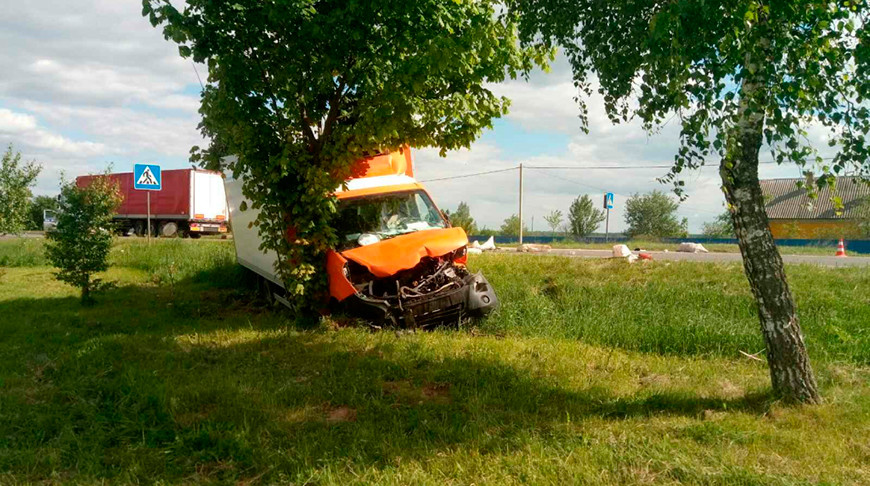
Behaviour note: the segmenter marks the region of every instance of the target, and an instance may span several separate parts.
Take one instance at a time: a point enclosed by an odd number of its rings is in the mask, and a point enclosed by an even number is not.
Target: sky
[[[131,171],[134,163],[158,163],[164,168],[188,168],[190,147],[206,144],[197,130],[200,86],[197,75],[205,76],[206,69],[180,57],[175,46],[141,16],[141,0],[31,0],[6,4],[0,22],[0,144],[13,144],[26,160],[37,160],[43,167],[34,194],[56,194],[61,179],[104,170],[110,163],[116,171]],[[650,136],[636,123],[613,126],[605,115],[600,97],[590,100],[590,134],[581,133],[569,64],[559,57],[549,72],[535,72],[528,81],[517,80],[490,87],[497,94],[512,99],[510,114],[498,120],[468,149],[448,153],[443,159],[434,149],[417,149],[415,156],[417,178],[423,181],[519,166],[571,166],[575,170],[524,170],[524,221],[535,230],[548,230],[543,216],[556,209],[566,214],[572,199],[587,193],[599,205],[605,192],[615,193],[615,206],[610,215],[610,231],[624,230],[624,202],[631,194],[671,188],[654,180],[666,174],[666,169],[586,170],[582,167],[610,165],[633,166],[668,164],[676,153],[679,127],[673,122]],[[480,227],[498,228],[504,219],[518,212],[518,170],[488,175],[425,183],[439,207],[452,210],[465,200]],[[689,198],[680,206],[679,216],[688,218],[690,231],[695,232],[725,209],[716,169],[712,166],[686,176]],[[761,166],[761,178],[801,176],[797,167]]]

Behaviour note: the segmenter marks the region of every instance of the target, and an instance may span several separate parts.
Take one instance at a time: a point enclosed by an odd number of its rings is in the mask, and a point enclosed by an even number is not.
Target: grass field
[[[804,484],[870,484],[870,295],[868,270],[789,266],[788,271],[826,404],[815,407],[786,407],[769,397],[766,366],[739,354],[760,351],[756,315],[739,266],[664,262],[630,265],[619,262],[510,255],[475,255],[469,264],[484,271],[498,292],[504,306],[488,319],[460,329],[422,333],[374,332],[324,319],[318,325],[302,325],[285,312],[267,307],[249,291],[250,279],[235,265],[231,242],[169,240],[148,246],[139,241],[122,241],[114,249],[108,279],[118,282],[93,308],[81,308],[74,290],[54,280],[39,253],[39,242],[0,241],[0,484],[39,483],[384,484]]]
[[[625,244],[632,250],[639,248],[651,251],[661,251],[665,250],[676,251],[678,244],[658,241],[632,240],[626,242],[612,243],[591,243],[567,241],[558,241],[550,244],[552,248],[571,249],[589,249],[610,250],[614,244]],[[797,255],[817,255],[830,256],[835,254],[836,246],[779,246],[780,254]],[[735,244],[705,243],[704,246],[709,252],[740,253],[739,246]],[[517,243],[497,246],[512,247],[518,247]]]

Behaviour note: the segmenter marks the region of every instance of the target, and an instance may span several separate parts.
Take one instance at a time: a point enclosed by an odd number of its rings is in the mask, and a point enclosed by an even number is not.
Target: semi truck
[[[222,174],[220,172],[190,168],[190,169],[162,170],[162,187],[160,191],[147,191],[134,189],[133,173],[129,172],[104,175],[91,175],[78,177],[75,182],[81,187],[87,186],[96,177],[108,177],[117,183],[123,200],[117,209],[114,218],[121,233],[128,236],[141,236],[146,235],[148,215],[148,192],[150,192],[150,232],[152,236],[177,236],[197,238],[205,234],[223,234],[228,232],[228,214]]]
[[[359,160],[354,173],[363,175],[349,180],[334,193],[339,202],[334,227],[339,238],[338,244],[327,252],[322,270],[328,276],[330,301],[333,306],[367,320],[377,327],[385,325],[398,327],[425,328],[447,323],[461,323],[465,317],[481,317],[498,307],[498,299],[493,288],[480,272],[473,273],[466,267],[468,239],[462,227],[453,227],[437,207],[423,185],[414,179],[413,160],[410,147]],[[230,216],[234,229],[234,241],[238,263],[259,275],[262,287],[270,298],[289,305],[282,280],[274,269],[278,256],[274,251],[260,251],[261,238],[257,226],[250,225],[260,214],[243,194],[244,177],[226,176],[225,181]]]

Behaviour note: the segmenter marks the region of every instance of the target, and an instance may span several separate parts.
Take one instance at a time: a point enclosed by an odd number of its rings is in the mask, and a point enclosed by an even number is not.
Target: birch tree
[[[820,400],[783,264],[770,231],[758,176],[759,152],[765,150],[780,164],[795,164],[805,171],[807,188],[831,185],[839,173],[869,174],[867,136],[870,120],[867,101],[870,90],[870,33],[867,0],[727,0],[715,2],[672,0],[509,0],[510,12],[521,14],[521,38],[529,45],[560,46],[571,63],[580,107],[580,127],[587,130],[587,98],[596,90],[603,95],[606,111],[613,124],[637,118],[652,132],[674,117],[680,125],[680,143],[671,170],[661,180],[673,184],[677,194],[684,195],[683,173],[718,161],[723,191],[728,202],[747,277],[756,302],[774,391],[786,400],[814,403]],[[810,127],[827,129],[830,146],[837,152],[833,158],[822,157],[809,140]]]

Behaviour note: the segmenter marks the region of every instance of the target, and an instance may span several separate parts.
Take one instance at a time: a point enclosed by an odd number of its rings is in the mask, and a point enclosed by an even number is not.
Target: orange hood
[[[352,249],[341,252],[342,256],[364,266],[374,275],[379,278],[388,277],[394,275],[398,272],[412,268],[418,264],[423,257],[440,257],[468,245],[468,240],[465,231],[460,227],[437,229],[420,231],[399,236],[373,244]]]

